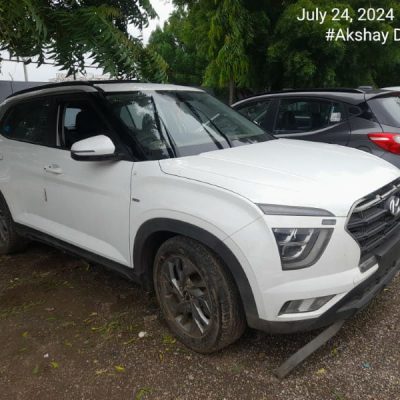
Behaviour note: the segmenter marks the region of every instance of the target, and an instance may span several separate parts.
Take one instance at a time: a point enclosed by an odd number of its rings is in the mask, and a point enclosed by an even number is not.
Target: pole
[[[23,59],[23,64],[24,78],[27,83],[29,81],[28,76],[27,66],[24,60]]]

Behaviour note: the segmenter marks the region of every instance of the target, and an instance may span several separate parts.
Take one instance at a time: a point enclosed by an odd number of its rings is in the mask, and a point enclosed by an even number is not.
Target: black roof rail
[[[36,86],[18,91],[8,96],[7,99],[11,98],[15,96],[23,94],[37,91],[45,89],[57,88],[57,87],[80,86],[84,85],[93,86],[97,84],[118,83],[144,83],[139,80],[77,80],[75,81],[70,81],[58,82],[41,85]]]

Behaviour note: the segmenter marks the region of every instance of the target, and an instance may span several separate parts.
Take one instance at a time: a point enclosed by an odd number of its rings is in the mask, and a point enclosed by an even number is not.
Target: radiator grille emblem
[[[390,212],[393,216],[397,217],[400,213],[400,197],[396,196],[392,196],[387,200],[386,207]]]

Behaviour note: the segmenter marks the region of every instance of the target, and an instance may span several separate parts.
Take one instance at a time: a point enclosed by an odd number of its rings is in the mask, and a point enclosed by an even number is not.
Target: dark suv
[[[276,136],[290,138],[330,143],[353,147],[377,155],[400,168],[400,92],[384,90],[337,89],[314,89],[310,90],[290,90],[265,94],[249,98],[236,103],[232,107],[245,116]]]

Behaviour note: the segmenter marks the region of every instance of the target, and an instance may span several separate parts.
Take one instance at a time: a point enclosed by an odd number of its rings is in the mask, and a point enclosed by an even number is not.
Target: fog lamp
[[[314,298],[299,300],[295,300],[286,302],[280,311],[279,315],[286,314],[303,313],[315,311],[322,307],[334,297],[334,295],[329,295],[331,296],[326,296]]]

